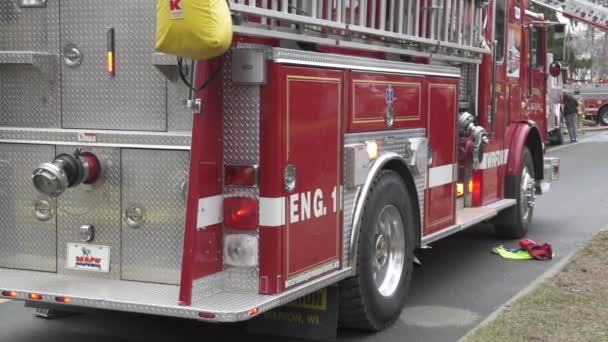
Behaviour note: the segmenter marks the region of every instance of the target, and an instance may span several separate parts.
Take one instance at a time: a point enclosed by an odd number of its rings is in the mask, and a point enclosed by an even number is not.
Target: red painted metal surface
[[[304,273],[335,263],[335,268],[339,267],[341,236],[339,197],[341,180],[343,131],[342,127],[344,72],[319,69],[293,67],[271,64],[269,74],[269,87],[262,92],[260,190],[261,198],[283,198],[285,202],[285,225],[278,227],[260,227],[260,293],[276,293],[286,288],[285,282]],[[296,187],[293,193],[287,193],[283,186],[283,171],[287,165],[295,165],[297,178]],[[333,270],[329,268],[314,277]]]
[[[285,122],[286,118],[283,105],[286,92],[284,84],[281,80],[281,66],[270,62],[268,69],[268,84],[261,88],[260,119],[260,198],[284,198],[283,181],[283,171],[285,164],[286,147],[284,143],[286,137]],[[259,231],[259,264],[260,294],[273,294],[283,291],[284,287],[285,274],[284,253],[283,248],[285,231],[284,226],[276,227],[269,227],[261,225]]]
[[[509,176],[519,176],[521,171],[521,165],[524,148],[532,127],[527,122],[521,122],[519,123],[510,125],[507,134],[510,152],[507,164],[506,175]]]
[[[221,143],[222,125],[222,78],[218,77],[210,83],[208,87],[196,95],[205,102],[203,114],[193,116],[193,125],[189,172],[189,179],[186,210],[186,217],[182,266],[179,300],[179,305],[190,305],[192,298],[192,280],[220,271],[222,267],[221,254],[221,225],[216,225],[201,231],[197,230],[197,222],[198,202],[200,198],[221,194],[221,187],[222,147]],[[219,64],[218,59],[213,61],[199,63],[197,79],[204,80]]]
[[[348,90],[349,102],[348,130],[350,133],[357,132],[387,130],[386,113],[388,107],[386,96],[388,88],[392,88],[395,100],[393,105],[394,117],[394,123],[391,129],[396,129],[424,127],[426,109],[424,105],[424,95],[423,84],[424,78],[416,77],[370,74],[351,72],[349,78]]]
[[[427,133],[432,151],[432,162],[427,179],[428,185],[425,198],[426,203],[425,208],[426,213],[424,234],[427,235],[454,224],[455,216],[455,201],[456,197],[454,173],[457,167],[456,152],[457,134],[455,117],[457,113],[458,85],[457,80],[438,78],[428,78],[425,83],[426,94],[428,99],[426,104],[428,115]],[[434,170],[444,169],[451,165],[455,166],[451,176],[452,182],[443,185],[433,186],[434,178],[438,177]]]

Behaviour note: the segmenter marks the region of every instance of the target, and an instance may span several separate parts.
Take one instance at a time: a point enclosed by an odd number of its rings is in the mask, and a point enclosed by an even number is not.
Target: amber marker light
[[[56,301],[61,303],[68,304],[72,302],[72,299],[68,297],[56,297],[55,299]]]
[[[14,291],[2,291],[2,296],[7,297],[15,298],[18,297],[18,293]]]
[[[248,314],[249,316],[253,316],[259,313],[259,308],[255,308],[250,310],[249,309]]]
[[[112,76],[114,76],[115,72],[115,63],[114,54],[115,44],[114,29],[110,28],[107,33],[107,69],[108,73]]]
[[[30,293],[29,295],[28,293],[28,298],[34,300],[40,300],[42,299],[42,295],[34,293]]]

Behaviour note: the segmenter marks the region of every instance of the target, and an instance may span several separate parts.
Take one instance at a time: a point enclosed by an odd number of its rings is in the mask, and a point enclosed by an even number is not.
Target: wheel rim
[[[608,112],[603,111],[601,115],[601,119],[604,124],[604,125],[608,125]]]
[[[534,179],[531,175],[528,168],[526,166],[522,172],[521,189],[520,197],[521,195],[521,206],[520,206],[522,221],[527,222],[531,215],[532,210],[535,204],[535,183]]]
[[[377,288],[380,294],[385,297],[389,297],[395,293],[399,285],[403,271],[405,244],[403,222],[399,210],[392,204],[384,207],[381,211],[375,226],[375,234],[373,260],[373,277]]]

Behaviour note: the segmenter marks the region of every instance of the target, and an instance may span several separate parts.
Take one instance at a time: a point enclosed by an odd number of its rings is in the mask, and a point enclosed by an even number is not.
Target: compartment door
[[[55,154],[55,146],[7,144],[0,144],[0,198],[0,231],[3,235],[0,239],[0,267],[56,272],[56,201],[37,192],[31,182],[31,172],[42,162],[52,159]]]
[[[428,128],[429,144],[432,150],[432,163],[428,171],[427,182],[425,227],[424,234],[429,234],[453,224],[455,217],[455,176],[457,171],[456,158],[456,139],[457,83],[450,80],[436,79],[429,79],[427,87],[428,104],[429,108]]]
[[[286,215],[287,247],[287,271],[286,288],[299,284],[314,277],[338,268],[340,251],[340,173],[342,161],[341,145],[342,141],[343,73],[336,71],[287,67],[283,69],[286,86],[286,164],[295,166],[296,174],[296,186],[294,191],[287,195],[288,209]]]
[[[156,2],[136,0],[65,0],[61,2],[62,94],[62,127],[69,128],[166,131],[167,122],[166,78],[152,63],[155,42]],[[115,72],[113,76],[108,72],[108,30],[114,28],[114,50]],[[66,61],[66,57],[71,57],[71,67]],[[76,51],[80,52],[81,59],[76,58]]]
[[[160,283],[179,284],[181,269],[184,232],[185,202],[189,155],[188,151],[171,151],[123,149],[122,154],[122,239],[122,280],[146,281]],[[139,222],[132,219],[134,210],[138,210],[142,218]]]

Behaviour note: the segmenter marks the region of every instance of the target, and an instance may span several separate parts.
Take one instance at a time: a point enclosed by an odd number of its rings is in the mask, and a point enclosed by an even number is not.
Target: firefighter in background
[[[577,109],[578,121],[577,125],[578,127],[577,131],[581,134],[585,134],[583,127],[585,123],[585,113],[586,111],[584,105],[584,100],[582,96],[580,94],[580,90],[576,89],[578,90],[573,91],[578,104]]]
[[[563,102],[564,104],[563,109],[563,113],[566,123],[571,143],[577,141],[578,117],[578,102],[571,93],[565,92],[563,95]]]

